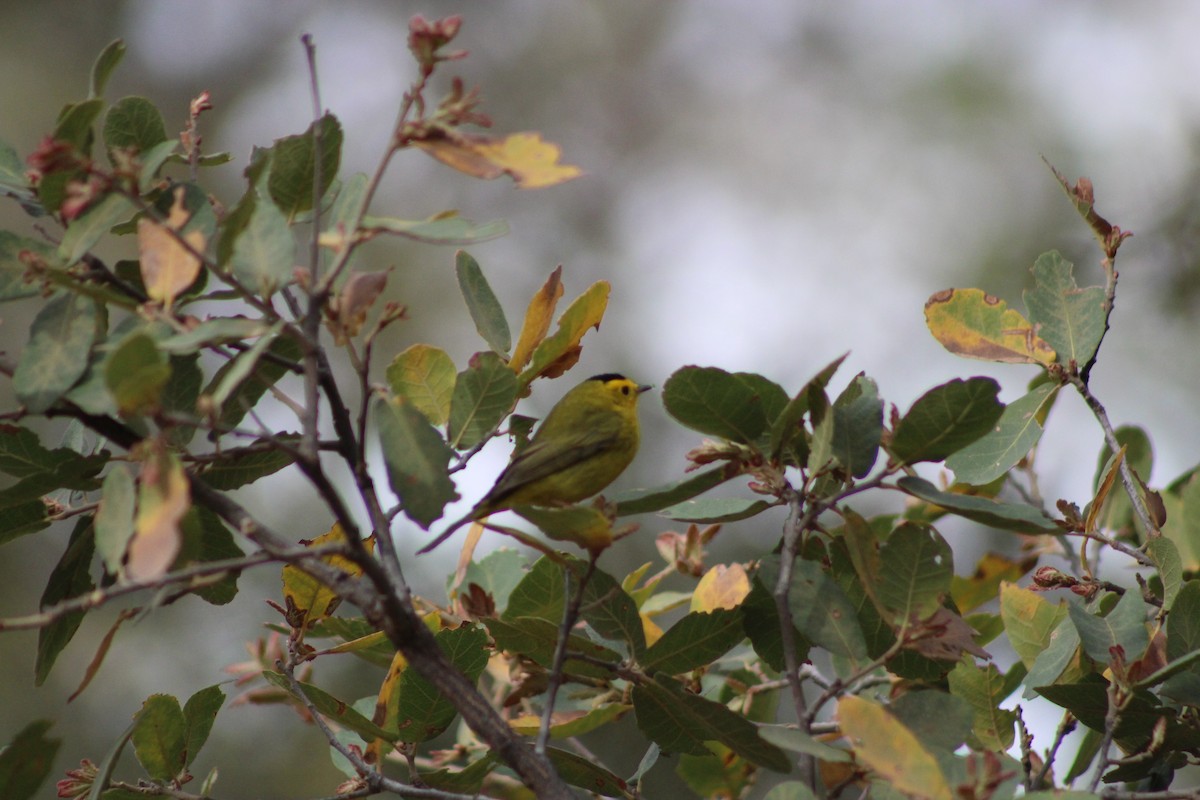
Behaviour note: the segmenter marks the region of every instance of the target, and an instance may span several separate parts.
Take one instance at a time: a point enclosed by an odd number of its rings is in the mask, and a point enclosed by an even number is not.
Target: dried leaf
[[[178,555],[182,542],[180,522],[190,506],[190,489],[187,477],[178,458],[163,448],[156,448],[143,464],[139,481],[138,506],[134,536],[129,547],[126,573],[133,581],[154,580],[165,574]]]
[[[561,148],[556,144],[544,141],[537,132],[513,133],[501,139],[485,136],[453,132],[441,137],[429,138],[416,142],[419,147],[443,163],[466,174],[483,179],[493,179],[505,174],[511,176],[520,188],[546,188],[575,178],[584,174],[579,167],[559,163]]]
[[[192,217],[184,203],[186,194],[185,187],[180,186],[175,189],[175,200],[164,223],[145,216],[139,220],[137,231],[141,273],[148,295],[154,300],[170,306],[174,299],[194,282],[201,268],[201,260],[194,253],[203,253],[206,242],[203,232],[198,229],[179,234]],[[180,242],[179,237],[190,246],[190,250]]]

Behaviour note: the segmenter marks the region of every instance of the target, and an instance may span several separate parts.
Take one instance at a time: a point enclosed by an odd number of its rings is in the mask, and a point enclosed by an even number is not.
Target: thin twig
[[[1070,711],[1065,711],[1056,730],[1055,735],[1050,747],[1045,751],[1044,761],[1040,769],[1027,786],[1027,790],[1036,791],[1042,787],[1052,767],[1058,751],[1066,736],[1076,728],[1076,719]]]
[[[571,577],[572,571],[568,566],[563,569],[564,583],[564,611],[558,634],[558,638],[549,675],[544,709],[534,750],[540,755],[545,754],[553,719],[553,712],[558,691],[563,681],[564,668],[570,635],[578,618],[586,588],[596,569],[596,555],[589,559],[587,568],[579,579],[576,591],[571,593]]]

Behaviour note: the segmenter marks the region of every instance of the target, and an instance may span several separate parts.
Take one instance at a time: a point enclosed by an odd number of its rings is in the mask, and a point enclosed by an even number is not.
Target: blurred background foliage
[[[454,207],[475,220],[507,218],[512,235],[471,249],[514,319],[549,271],[562,262],[569,297],[600,278],[614,284],[604,328],[588,335],[577,376],[616,370],[655,384],[688,362],[763,373],[792,390],[835,356],[852,351],[837,383],[864,369],[901,410],[930,385],[968,373],[926,333],[921,307],[932,292],[952,286],[980,286],[1016,305],[1036,254],[1057,247],[1074,262],[1081,286],[1101,282],[1097,250],[1038,156],[1095,182],[1099,213],[1137,235],[1120,252],[1121,285],[1111,334],[1092,381],[1116,423],[1144,423],[1155,440],[1159,486],[1197,461],[1200,430],[1192,424],[1200,371],[1192,353],[1200,278],[1200,215],[1196,176],[1200,6],[1181,0],[1132,4],[1109,0],[975,4],[938,0],[891,4],[859,0],[720,2],[715,0],[438,2],[275,0],[0,2],[0,137],[27,154],[50,128],[61,105],[84,97],[91,60],[114,37],[129,45],[107,96],[146,95],[181,129],[191,97],[209,89],[216,109],[203,119],[207,150],[230,150],[235,161],[208,173],[209,188],[227,205],[237,199],[251,148],[305,129],[312,115],[300,35],[311,32],[318,48],[323,103],[346,129],[344,172],[372,169],[414,69],[404,43],[411,14],[466,16],[459,41],[472,55],[446,71],[481,87],[498,132],[538,130],[588,175],[546,191],[519,191],[506,180],[480,184],[416,154],[397,162],[376,203],[379,212],[413,219]],[[149,692],[189,693],[223,678],[219,667],[244,658],[239,639],[256,636],[279,575],[244,576],[239,601],[217,613],[191,600],[125,626],[92,688],[65,705],[116,611],[92,613],[44,687],[32,687],[34,635],[6,633],[0,644],[0,742],[36,716],[57,718],[55,733],[66,740],[56,770],[102,757]],[[337,780],[318,732],[294,724],[291,710],[225,710],[196,774],[220,764],[222,798],[328,793]],[[450,248],[374,245],[360,269],[393,268],[388,297],[409,305],[411,322],[393,327],[388,348],[431,340],[463,363],[480,344],[455,286]],[[1075,400],[1054,409],[1040,457],[1043,496],[1085,502],[1101,435]],[[0,614],[26,613],[66,541],[66,526],[6,546],[0,562]],[[671,426],[655,400],[645,404],[643,453],[620,485],[648,485],[678,478],[693,437]],[[248,501],[270,524],[304,539],[321,533],[312,499],[286,479],[266,481]],[[745,558],[751,537],[760,553],[779,533],[771,522],[718,536],[713,559]],[[641,536],[603,566],[617,576],[654,556],[651,536],[665,527],[651,518]],[[461,482],[468,502],[489,484],[506,457],[497,446]],[[0,350],[24,346],[29,309],[3,308]],[[418,590],[438,597],[453,554],[445,547],[431,567],[414,570]],[[1016,398],[1033,371],[979,366]],[[549,383],[527,401],[526,413],[543,413],[564,389]],[[31,221],[11,203],[0,207],[0,226],[28,232]],[[355,696],[352,671],[323,674],[338,694]],[[638,755],[609,753],[618,771],[632,772]],[[959,572],[971,570],[974,550],[956,545]],[[397,529],[408,553],[422,542],[414,529]]]

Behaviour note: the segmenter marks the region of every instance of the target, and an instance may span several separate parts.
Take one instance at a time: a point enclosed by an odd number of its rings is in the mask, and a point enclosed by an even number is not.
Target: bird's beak
[[[643,393],[652,389],[653,387],[650,385],[639,385],[637,388],[637,393]]]

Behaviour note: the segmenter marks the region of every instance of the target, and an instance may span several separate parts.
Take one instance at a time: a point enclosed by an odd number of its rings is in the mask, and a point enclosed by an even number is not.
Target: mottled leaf
[[[1009,363],[1030,363],[1046,365],[1054,363],[1056,355],[1052,347],[1037,335],[1031,323],[1015,310],[1008,308],[1005,302],[978,289],[947,289],[933,295],[926,303],[925,312],[927,326],[936,339],[950,352],[967,357]]]

